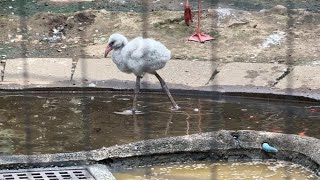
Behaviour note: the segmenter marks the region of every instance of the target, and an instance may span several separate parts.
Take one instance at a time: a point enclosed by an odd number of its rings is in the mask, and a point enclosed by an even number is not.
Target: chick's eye
[[[113,41],[109,43],[109,46],[112,46],[114,43],[114,41]]]

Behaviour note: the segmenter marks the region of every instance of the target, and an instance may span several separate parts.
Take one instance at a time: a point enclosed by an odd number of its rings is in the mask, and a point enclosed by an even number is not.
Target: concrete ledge
[[[33,86],[31,85],[42,87],[55,83],[65,81],[66,79],[70,79],[70,76],[72,64],[72,59],[45,58],[32,58],[30,59],[9,59],[5,61],[4,76],[4,81],[0,82],[2,86],[8,85],[8,86],[16,84],[23,88],[24,87]]]
[[[319,85],[320,79],[319,72],[320,68],[316,66],[317,67],[307,66],[295,66],[292,72],[282,79],[275,87],[279,89],[297,89],[299,88],[307,90],[320,89],[320,83]]]
[[[135,81],[136,77],[132,74],[128,74],[124,73],[117,69],[116,65],[112,61],[109,57],[108,59],[81,59],[78,61],[74,76],[75,83],[77,84],[84,81],[92,85],[90,86],[105,87],[109,87],[107,82],[111,80],[115,80],[123,83],[125,89],[131,89],[135,86],[131,86],[131,82]],[[184,61],[172,60],[167,63],[165,67],[158,72],[165,81],[170,84],[183,85],[196,89],[197,87],[205,85],[209,80],[212,74],[217,67],[214,63],[207,61]],[[149,74],[145,74],[142,80],[142,84],[144,84],[147,86],[155,84],[160,88],[159,82],[154,75]]]
[[[109,170],[107,166],[100,164],[93,164],[95,165],[90,165],[85,168],[88,169],[89,172],[93,175],[96,180],[116,180],[116,179]]]
[[[226,64],[222,66],[215,78],[208,84],[213,85],[219,85],[240,86],[244,86],[271,87],[275,84],[277,80],[287,69],[286,65],[280,64],[253,63],[241,63],[238,62]]]
[[[196,93],[203,92],[210,94],[213,92],[224,93],[230,95],[243,95],[269,97],[281,97],[286,96],[306,100],[320,101],[320,78],[316,75],[320,70],[320,66],[287,66],[282,64],[252,63],[231,63],[219,65],[209,61],[194,61],[172,60],[158,73],[164,78],[172,92],[188,92],[192,91]],[[127,74],[119,71],[111,59],[80,59],[74,70],[72,64],[72,59],[31,59],[18,59],[6,60],[5,64],[1,63],[4,74],[4,81],[0,82],[0,90],[4,91],[27,90],[69,90],[74,91],[86,89],[89,90],[128,90],[132,90],[135,86],[135,78],[133,74]],[[153,75],[147,74],[142,80],[141,90],[158,91],[162,89],[158,81]],[[70,80],[72,72],[74,72],[72,82]]]
[[[32,155],[1,156],[0,159],[1,168],[23,167],[38,166],[43,167],[55,165],[58,166],[71,166],[88,164],[102,163],[112,168],[117,168],[127,166],[131,167],[143,165],[173,162],[184,162],[194,160],[223,160],[240,161],[244,160],[248,161],[270,159],[290,161],[305,166],[320,176],[320,140],[311,137],[265,132],[242,130],[244,131],[230,131],[222,130],[220,131],[183,136],[149,140],[118,146],[113,146],[108,148],[104,148],[87,152],[81,152],[54,154]],[[261,150],[261,143],[266,142],[278,149],[278,153],[268,153]]]

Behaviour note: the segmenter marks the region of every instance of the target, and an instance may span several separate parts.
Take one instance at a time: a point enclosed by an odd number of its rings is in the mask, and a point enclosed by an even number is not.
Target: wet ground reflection
[[[2,154],[46,153],[69,152],[93,149],[128,143],[145,139],[192,134],[224,129],[231,130],[249,129],[312,136],[320,139],[318,123],[320,119],[320,107],[316,104],[297,102],[287,102],[281,101],[231,97],[224,96],[214,97],[182,96],[174,96],[181,109],[173,112],[170,108],[170,103],[165,95],[143,94],[139,97],[138,108],[143,114],[134,116],[118,114],[114,112],[126,112],[132,105],[132,97],[128,93],[122,92],[120,93],[78,94],[33,94],[22,96],[0,96],[0,150]],[[26,124],[25,118],[28,117],[30,123]],[[26,131],[30,133],[30,137],[26,138]],[[26,139],[28,139],[29,146],[26,146]]]

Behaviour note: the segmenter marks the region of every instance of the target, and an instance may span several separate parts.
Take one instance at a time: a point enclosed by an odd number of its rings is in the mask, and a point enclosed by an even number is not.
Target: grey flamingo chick
[[[163,68],[168,61],[171,57],[171,52],[161,43],[152,39],[146,38],[138,37],[128,42],[127,38],[120,34],[112,34],[109,38],[107,47],[105,51],[105,58],[112,49],[113,50],[112,57],[113,62],[115,63],[120,71],[127,73],[132,73],[136,75],[136,86],[134,91],[133,106],[132,111],[135,112],[137,107],[137,97],[140,90],[140,81],[145,73],[153,74],[156,76],[171,102],[174,109],[178,109],[179,107],[176,103],[172,97],[168,88],[165,82],[156,71]]]

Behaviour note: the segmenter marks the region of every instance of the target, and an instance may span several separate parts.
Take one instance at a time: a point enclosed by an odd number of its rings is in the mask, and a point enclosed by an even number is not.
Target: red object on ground
[[[305,136],[305,132],[301,132],[297,135],[304,136]]]
[[[190,10],[189,0],[186,0],[184,11],[184,18],[186,25],[188,25],[189,27],[191,21],[192,22],[193,22],[192,17],[191,8]]]
[[[201,32],[200,27],[200,20],[202,8],[201,5],[201,0],[198,0],[198,24],[196,33],[189,38],[188,40],[193,41],[201,42],[202,43],[206,41],[213,40],[214,38],[208,35]]]

